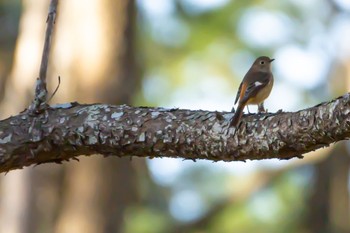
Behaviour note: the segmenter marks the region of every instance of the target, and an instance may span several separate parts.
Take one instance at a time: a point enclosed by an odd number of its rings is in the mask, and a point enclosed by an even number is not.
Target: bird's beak
[[[270,59],[269,63],[270,61],[270,63],[274,61],[276,59]]]

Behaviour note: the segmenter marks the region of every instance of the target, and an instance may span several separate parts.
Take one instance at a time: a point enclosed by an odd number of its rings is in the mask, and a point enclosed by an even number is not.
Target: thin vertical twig
[[[51,0],[50,6],[49,7],[49,11],[47,19],[47,28],[45,38],[45,42],[43,50],[42,58],[41,63],[39,75],[40,80],[44,83],[46,84],[46,78],[48,63],[51,45],[51,43],[53,28],[55,23],[57,4],[58,6],[58,0]]]
[[[38,110],[39,107],[46,104],[48,92],[47,91],[47,83],[46,81],[49,59],[51,44],[52,36],[55,23],[57,8],[58,4],[58,0],[51,0],[47,19],[46,24],[47,22],[47,27],[45,37],[44,45],[41,62],[39,73],[39,78],[37,78],[36,86],[35,91],[35,98],[33,102],[29,108],[31,110]]]

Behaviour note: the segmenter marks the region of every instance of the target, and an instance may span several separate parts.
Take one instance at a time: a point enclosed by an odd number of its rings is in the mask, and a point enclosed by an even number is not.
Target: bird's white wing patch
[[[264,84],[258,81],[257,81],[254,83],[256,87],[259,86],[263,85]]]

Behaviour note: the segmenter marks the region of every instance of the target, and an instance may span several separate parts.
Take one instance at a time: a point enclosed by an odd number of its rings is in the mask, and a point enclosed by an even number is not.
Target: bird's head
[[[266,56],[261,56],[256,59],[252,66],[253,69],[263,72],[270,72],[271,70],[271,63],[276,59],[272,59]]]

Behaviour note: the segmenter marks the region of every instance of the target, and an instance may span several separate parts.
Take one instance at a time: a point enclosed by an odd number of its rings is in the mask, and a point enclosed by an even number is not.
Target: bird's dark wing
[[[250,80],[247,80],[247,87],[245,88],[245,92],[244,94],[242,93],[241,101],[244,102],[249,100],[250,99],[255,97],[259,91],[266,87],[269,83],[271,79],[272,78],[270,73],[260,72],[258,72],[253,75],[255,76],[249,76],[252,77]]]
[[[238,90],[234,104],[236,104],[240,96],[242,85],[243,82],[241,82]]]

